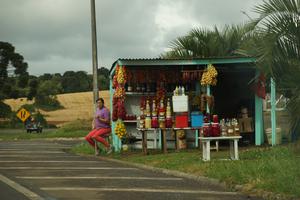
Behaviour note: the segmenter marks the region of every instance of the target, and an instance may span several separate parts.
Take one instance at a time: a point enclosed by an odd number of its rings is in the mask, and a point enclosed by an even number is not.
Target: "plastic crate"
[[[203,125],[203,114],[200,112],[192,112],[191,115],[191,127],[202,127]]]
[[[188,127],[188,115],[186,114],[182,115],[177,115],[175,118],[175,127],[178,128],[184,128]]]

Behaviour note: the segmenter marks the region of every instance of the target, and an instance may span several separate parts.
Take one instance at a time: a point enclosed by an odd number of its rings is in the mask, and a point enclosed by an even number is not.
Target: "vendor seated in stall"
[[[111,145],[105,140],[105,137],[107,137],[111,134],[110,117],[110,113],[108,109],[104,106],[104,102],[103,98],[96,99],[97,107],[94,119],[93,118],[92,130],[85,138],[90,145],[97,148],[97,143],[96,145],[94,140],[95,140],[101,143],[105,146],[107,150],[107,154],[111,153],[112,151]]]

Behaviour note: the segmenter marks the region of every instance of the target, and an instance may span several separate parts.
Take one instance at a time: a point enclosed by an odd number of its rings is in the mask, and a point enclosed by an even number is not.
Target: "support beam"
[[[198,148],[199,146],[199,141],[198,137],[200,136],[199,129],[197,129],[195,133],[195,147]],[[199,81],[196,81],[196,95],[201,95],[201,85]]]
[[[121,148],[120,140],[117,135],[116,136],[114,129],[115,131],[115,125],[116,123],[112,121],[111,120],[112,138],[112,144],[115,152],[120,152]],[[111,115],[111,119],[112,119],[113,107],[113,99],[114,89],[112,88],[113,84],[112,85],[113,77],[113,72],[110,76],[110,103],[111,107],[110,111]]]
[[[264,143],[264,139],[263,122],[263,102],[262,98],[261,98],[256,95],[255,96],[255,143],[256,145],[260,145]],[[256,76],[259,75],[260,72],[258,70],[256,73]]]
[[[275,146],[276,144],[276,86],[275,82],[273,78],[271,78],[271,120],[272,136],[272,146]]]
[[[211,90],[209,89],[211,89],[209,84],[208,86],[207,84],[207,95],[210,96],[211,94]],[[208,103],[206,105],[207,109],[207,113],[210,114],[210,109]]]

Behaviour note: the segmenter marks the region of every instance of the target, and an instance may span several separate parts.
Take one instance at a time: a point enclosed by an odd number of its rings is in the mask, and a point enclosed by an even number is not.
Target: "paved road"
[[[230,200],[241,199],[253,199],[237,193],[228,191],[221,187],[204,182],[198,182],[184,178],[167,175],[160,173],[138,168],[100,159],[95,157],[86,157],[74,155],[64,151],[72,146],[72,142],[66,142],[34,141],[10,142],[1,142],[0,144],[0,199],[10,200],[11,199],[32,199],[36,200],[43,199],[68,199],[77,200],[82,199],[86,200],[91,199],[107,199],[111,200],[128,199],[136,200],[171,199],[173,200],[180,199],[186,200],[197,199],[209,200],[214,199]]]

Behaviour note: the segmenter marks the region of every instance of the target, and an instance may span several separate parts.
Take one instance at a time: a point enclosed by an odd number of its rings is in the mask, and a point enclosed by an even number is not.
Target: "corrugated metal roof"
[[[245,56],[223,56],[219,57],[215,56],[210,56],[212,57],[201,57],[185,58],[159,58],[161,57],[153,58],[120,58],[117,60],[130,61],[154,61],[171,60],[198,60],[215,59],[225,59],[242,58],[251,58],[253,57]]]
[[[114,62],[110,70],[110,72],[112,72],[117,62],[119,65],[134,66],[149,66],[154,65],[152,66],[169,65],[203,65],[211,63],[212,64],[228,64],[233,63],[231,64],[238,63],[251,63],[255,62],[255,58],[251,57],[241,56],[226,56],[222,57],[210,57],[200,58],[196,57],[192,58],[143,58],[120,58]]]

